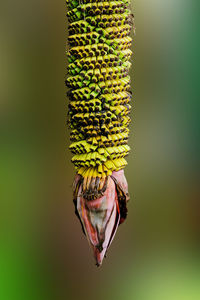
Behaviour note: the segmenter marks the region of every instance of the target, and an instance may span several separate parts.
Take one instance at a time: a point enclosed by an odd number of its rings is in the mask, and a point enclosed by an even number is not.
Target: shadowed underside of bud
[[[127,182],[123,170],[117,172],[113,172],[113,174],[107,178],[105,185],[105,190],[99,198],[94,199],[86,198],[84,197],[83,188],[83,178],[79,175],[76,176],[74,184],[74,201],[76,213],[82,225],[83,230],[87,237],[88,241],[92,248],[96,261],[97,266],[100,266],[107,251],[114,237],[118,227],[126,218],[127,212],[126,204],[129,199]]]

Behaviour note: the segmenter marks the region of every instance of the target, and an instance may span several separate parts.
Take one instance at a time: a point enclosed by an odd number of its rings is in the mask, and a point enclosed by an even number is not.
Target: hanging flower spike
[[[129,61],[132,53],[130,49],[132,40],[129,33],[133,27],[133,16],[128,8],[130,0],[105,1],[101,0],[66,0],[68,8],[67,16],[69,23],[68,52],[68,74],[66,80],[66,84],[68,88],[69,106],[68,110],[71,142],[70,149],[73,154],[72,160],[77,172],[74,182],[74,196],[75,212],[81,223],[83,230],[94,253],[96,264],[100,266],[120,224],[124,222],[127,216],[128,186],[124,173],[124,169],[127,164],[125,157],[129,154],[130,150],[128,144],[130,117],[130,102],[132,97],[129,72],[131,65]]]

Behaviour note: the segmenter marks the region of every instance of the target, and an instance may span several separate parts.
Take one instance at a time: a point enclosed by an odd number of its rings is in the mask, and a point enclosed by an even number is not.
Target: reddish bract
[[[112,176],[108,176],[107,187],[104,193],[100,198],[92,200],[88,200],[83,198],[82,189],[82,182],[81,177],[77,175],[75,179],[75,198],[74,200],[76,209],[76,213],[80,220],[84,231],[91,246],[96,260],[96,264],[100,266],[107,251],[114,237],[118,227],[120,223],[121,223],[125,220],[127,213],[126,203],[129,199],[128,192],[128,187],[126,179],[124,175],[124,171],[121,170],[117,172],[113,172]]]

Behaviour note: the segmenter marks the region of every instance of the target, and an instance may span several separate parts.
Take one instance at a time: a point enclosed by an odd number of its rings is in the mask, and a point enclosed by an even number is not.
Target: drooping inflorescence
[[[71,130],[71,143],[70,148],[73,154],[72,161],[75,166],[77,173],[74,183],[74,201],[76,209],[76,213],[80,220],[84,231],[93,249],[98,266],[100,265],[119,224],[123,222],[127,215],[126,203],[129,197],[127,184],[123,170],[127,163],[125,159],[130,150],[128,143],[130,116],[130,102],[131,98],[129,70],[131,66],[129,60],[132,53],[130,49],[132,40],[130,36],[130,32],[133,25],[133,16],[128,8],[129,0],[114,1],[80,0],[67,0],[68,10],[67,14],[69,23],[68,52],[68,75],[65,83],[69,88],[68,94],[69,98],[69,122]]]

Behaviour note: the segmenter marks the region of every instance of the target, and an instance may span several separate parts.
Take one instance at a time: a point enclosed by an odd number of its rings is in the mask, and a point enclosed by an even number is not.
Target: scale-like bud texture
[[[131,149],[127,144],[129,135],[130,111],[130,102],[131,98],[129,70],[131,65],[129,61],[132,53],[130,49],[132,40],[129,35],[133,24],[133,16],[128,8],[129,0],[114,1],[80,0],[67,0],[68,10],[67,14],[69,23],[68,52],[68,75],[65,83],[69,88],[69,122],[71,130],[71,142],[70,149],[74,155],[72,159],[77,172],[74,184],[74,200],[77,214],[93,250],[99,266],[113,238],[119,224],[123,222],[127,215],[126,203],[128,199],[128,189],[123,170],[127,163],[125,159]]]

